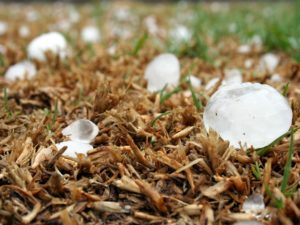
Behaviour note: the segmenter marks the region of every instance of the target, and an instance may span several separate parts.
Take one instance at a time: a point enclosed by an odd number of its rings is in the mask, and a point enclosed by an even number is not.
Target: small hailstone
[[[212,129],[219,133],[219,134],[224,140],[228,140],[230,144],[237,148],[240,146],[239,143],[256,148],[264,147],[289,130],[292,122],[292,111],[287,101],[279,92],[269,85],[264,85],[257,83],[244,83],[221,87],[210,99],[204,111],[204,123],[206,130]]]
[[[28,27],[29,26],[23,25],[19,28],[19,30],[18,31],[20,36],[23,37],[28,37],[30,33],[30,31]]]
[[[253,64],[253,60],[251,59],[246,59],[244,63],[245,68],[247,69],[251,68]]]
[[[219,78],[213,78],[209,81],[208,82],[205,87],[205,90],[208,90],[215,86],[219,80]]]
[[[267,72],[273,72],[275,70],[279,63],[279,58],[275,55],[271,53],[266,53],[268,54],[263,55],[260,61],[260,66],[261,66],[266,69],[269,71]]]
[[[114,45],[110,46],[107,50],[107,53],[110,55],[115,55],[116,53],[117,48],[116,45]]]
[[[51,33],[46,33],[39,36],[32,40],[28,46],[27,50],[29,58],[34,59],[41,61],[46,61],[46,54],[44,54],[48,51],[60,57],[60,59],[64,59],[66,57],[67,53],[67,44],[66,40],[63,35],[57,32],[49,32]]]
[[[26,12],[26,17],[27,21],[28,21],[32,22],[37,20],[39,17],[38,13],[35,11],[31,10]]]
[[[89,43],[96,43],[100,41],[101,37],[101,36],[100,32],[98,28],[94,26],[87,26],[83,28],[81,32],[81,38],[84,42]]]
[[[223,85],[227,85],[236,84],[242,83],[242,75],[240,71],[241,70],[235,69],[228,69],[230,70],[225,70],[225,75],[223,83]]]
[[[270,79],[270,80],[274,82],[278,82],[282,81],[282,79],[280,75],[278,74],[273,74]]]
[[[191,83],[192,87],[196,88],[200,87],[202,83],[201,79],[200,79],[197,77],[193,75],[189,75],[188,78]]]
[[[237,52],[238,50],[238,53],[242,54],[246,54],[250,52],[251,52],[251,47],[250,46],[245,44],[246,45],[243,45],[239,46]]]
[[[263,43],[262,39],[260,35],[255,35],[251,38],[250,43],[255,45],[257,47],[261,47]]]
[[[5,54],[6,50],[6,47],[5,46],[0,44],[0,54]]]
[[[0,21],[0,36],[3,35],[7,32],[8,28],[7,23]]]
[[[243,204],[242,206],[242,210],[247,213],[251,213],[256,214],[264,210],[265,208],[264,200],[262,195],[260,194],[251,194],[253,195],[249,196]]]
[[[62,134],[66,136],[69,136],[72,141],[74,141],[84,143],[88,143],[92,142],[94,138],[98,135],[99,131],[99,128],[94,123],[89,120],[85,119],[79,119],[72,123],[68,126],[62,130]]]
[[[241,72],[237,69],[231,69],[229,70],[225,70],[225,76],[223,81],[222,82],[221,86],[226,86],[234,84],[240,84],[242,81],[242,77]],[[221,78],[213,78],[206,84],[205,89],[206,90],[208,90],[215,86],[220,79]]]
[[[243,221],[236,222],[232,225],[263,225],[263,224],[257,221],[245,220]]]
[[[179,61],[175,55],[168,53],[163,53],[165,54],[161,54],[153,59],[148,65],[146,69],[144,74],[145,78],[148,82],[148,84],[147,89],[152,92],[158,91],[165,87],[167,85],[174,85],[174,86],[178,85],[180,77],[180,65]]]
[[[26,77],[29,79],[33,78],[36,74],[36,68],[34,64],[29,61],[25,60],[18,63],[9,67],[4,76],[6,80],[13,81],[20,79],[20,80],[26,78]]]
[[[66,142],[57,143],[56,146],[59,150],[60,149],[66,146],[67,146],[67,148],[63,155],[71,157],[76,157],[76,153],[86,154],[88,151],[93,149],[93,146],[87,143],[85,143],[74,141],[64,141]]]
[[[180,25],[176,27],[170,31],[170,37],[177,42],[186,42],[190,40],[192,35],[189,29],[186,27],[182,25]]]
[[[156,35],[159,31],[159,30],[156,19],[154,16],[150,16],[146,17],[144,22],[149,33],[153,35]]]

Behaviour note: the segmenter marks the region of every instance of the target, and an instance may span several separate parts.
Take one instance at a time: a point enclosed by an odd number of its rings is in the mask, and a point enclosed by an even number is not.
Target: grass
[[[9,109],[8,99],[7,88],[3,88],[3,101],[4,101],[3,105],[5,110],[9,117],[13,116],[12,115],[12,112],[10,108]]]
[[[167,85],[159,92],[160,96],[160,104],[162,104],[171,97],[173,96],[171,95],[173,95],[180,92],[181,91],[181,87],[179,86],[175,87],[172,91],[168,92],[166,91]]]
[[[291,130],[291,131],[289,147],[288,152],[287,161],[285,165],[284,170],[283,179],[281,185],[281,190],[284,194],[285,193],[288,185],[288,180],[292,166],[292,158],[294,151],[294,129]]]
[[[257,180],[261,180],[262,175],[261,174],[260,167],[258,162],[254,162],[256,163],[253,165],[251,165],[251,169],[253,174]]]
[[[148,37],[148,33],[144,33],[139,39],[134,42],[133,50],[132,51],[132,55],[136,56],[143,47],[145,43],[149,36]]]

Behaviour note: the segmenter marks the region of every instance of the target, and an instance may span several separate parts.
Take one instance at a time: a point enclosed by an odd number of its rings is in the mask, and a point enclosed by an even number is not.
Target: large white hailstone
[[[62,134],[66,136],[70,136],[68,137],[73,141],[84,143],[88,143],[92,142],[94,138],[98,135],[99,131],[99,130],[98,126],[89,120],[85,119],[79,119],[72,123],[68,126],[62,130]]]
[[[202,82],[202,80],[197,77],[193,75],[189,75],[187,79],[189,80],[192,86],[192,87],[197,88],[201,86]]]
[[[289,130],[292,122],[292,111],[286,99],[276,90],[272,86],[255,83],[243,83],[233,85],[225,86],[219,89],[210,99],[204,111],[204,124],[207,131],[211,128],[217,132],[224,140],[228,140],[230,144],[237,148],[240,146],[239,141],[243,145],[256,148],[264,147]]]
[[[28,46],[27,50],[29,58],[34,59],[41,61],[46,61],[46,52],[50,52],[60,57],[60,59],[64,59],[66,57],[67,53],[67,44],[66,40],[63,35],[57,32],[49,32],[51,33],[46,33],[39,36],[32,40]]]
[[[83,28],[81,32],[81,38],[84,42],[89,43],[96,43],[100,41],[101,37],[101,36],[100,32],[98,28],[94,26],[87,26]]]
[[[260,61],[260,66],[265,69],[269,72],[271,73],[272,72],[275,70],[279,63],[279,58],[275,55],[271,53],[266,53],[268,54],[263,55]]]
[[[25,37],[24,38],[29,36],[30,32],[29,28],[27,27],[29,26],[23,25],[19,28],[18,32],[21,37]]]
[[[25,60],[9,67],[4,76],[6,80],[12,81],[25,79],[26,78],[30,79],[34,77],[35,76],[37,71],[35,65],[29,61]]]
[[[76,157],[76,153],[86,154],[88,151],[93,149],[93,146],[87,143],[78,142],[74,141],[64,141],[66,142],[57,143],[56,146],[59,150],[60,149],[66,146],[67,148],[63,155],[71,157]]]
[[[263,196],[260,194],[255,193],[248,197],[245,202],[244,202],[242,206],[242,210],[247,213],[251,213],[255,214],[259,213],[265,209],[265,206]]]
[[[176,27],[170,31],[170,35],[171,39],[172,39],[178,42],[186,42],[190,40],[192,36],[192,35],[189,29],[186,27],[182,25],[180,25]]]
[[[8,28],[7,23],[0,21],[0,36],[3,35],[7,32]]]
[[[180,65],[179,61],[175,55],[168,53],[163,53],[165,54],[161,54],[153,59],[148,65],[145,71],[145,78],[148,82],[148,84],[147,89],[152,92],[158,91],[165,87],[167,85],[171,86],[175,86],[178,85],[180,77]]]

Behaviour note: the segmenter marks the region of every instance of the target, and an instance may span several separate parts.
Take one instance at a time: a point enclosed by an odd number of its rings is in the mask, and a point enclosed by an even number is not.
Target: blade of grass
[[[282,95],[285,97],[287,97],[289,88],[289,84],[291,84],[289,82],[287,83],[283,86]]]
[[[261,178],[261,172],[259,167],[259,163],[257,162],[256,161],[254,165],[251,165],[251,168],[252,172],[257,180],[260,180]]]
[[[167,112],[162,113],[153,119],[150,124],[152,128],[153,127],[154,127],[157,121],[164,116],[165,116],[171,113],[170,111],[165,111]]]
[[[162,104],[173,95],[180,92],[181,90],[181,89],[178,85],[177,87],[172,90],[172,91],[165,94],[164,95],[164,91],[163,93],[161,92],[159,93],[162,93],[160,96],[160,104]]]
[[[202,103],[198,97],[197,96],[191,84],[191,82],[189,78],[188,80],[189,88],[191,93],[193,102],[198,111],[202,109],[203,107]]]
[[[288,152],[288,156],[286,164],[285,163],[283,178],[281,185],[281,192],[284,193],[286,192],[286,189],[288,185],[288,179],[289,177],[292,164],[292,158],[294,151],[294,129],[292,129],[291,132],[289,147]]]
[[[263,156],[267,154],[271,149],[273,147],[277,144],[284,138],[290,135],[292,132],[292,130],[294,130],[293,132],[295,132],[300,129],[300,127],[295,127],[297,128],[293,128],[276,139],[270,144],[266,146],[261,148],[257,148],[256,151],[256,152],[259,156]]]
[[[3,96],[4,100],[4,108],[7,113],[9,116],[9,117],[12,116],[12,113],[8,105],[8,99],[7,88],[4,88],[3,90],[3,94],[4,98]]]
[[[137,55],[140,50],[141,50],[145,43],[148,38],[148,33],[145,32],[134,44],[133,48],[132,55],[135,55],[133,56]]]

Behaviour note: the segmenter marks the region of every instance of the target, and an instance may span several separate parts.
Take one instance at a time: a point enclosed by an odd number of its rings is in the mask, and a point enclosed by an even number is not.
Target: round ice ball
[[[99,129],[96,124],[95,124],[89,120],[85,119],[80,119],[75,121],[62,130],[62,134],[66,136],[69,136],[72,141],[75,141],[84,143],[88,143],[92,142],[94,138],[98,135],[99,131]]]
[[[6,80],[12,81],[19,80],[17,79],[21,80],[27,77],[29,79],[33,78],[36,74],[36,68],[34,64],[29,61],[25,60],[23,61],[22,61],[9,67],[4,76]]]
[[[101,36],[100,32],[98,28],[94,26],[87,26],[83,28],[81,32],[81,38],[84,42],[89,43],[96,43],[100,41],[101,37]]]
[[[203,118],[206,130],[212,129],[219,133],[219,134],[224,140],[228,140],[230,144],[237,148],[240,146],[239,143],[248,147],[252,146],[256,148],[264,147],[289,130],[292,122],[292,111],[286,99],[276,90],[272,87],[268,85],[256,83],[241,83],[222,87],[211,97],[205,109]]]
[[[29,44],[27,49],[28,57],[32,59],[35,59],[41,61],[46,61],[46,52],[50,52],[55,55],[58,55],[60,59],[64,59],[66,57],[67,53],[67,42],[63,35],[57,32],[49,32],[51,33],[46,33],[39,36],[32,40]]]
[[[178,85],[180,77],[180,65],[179,61],[175,55],[169,53],[165,53],[159,55],[152,60],[148,65],[145,71],[145,78],[148,82],[148,84],[147,89],[152,92],[158,91],[165,87],[167,85],[174,85],[174,86]]]

